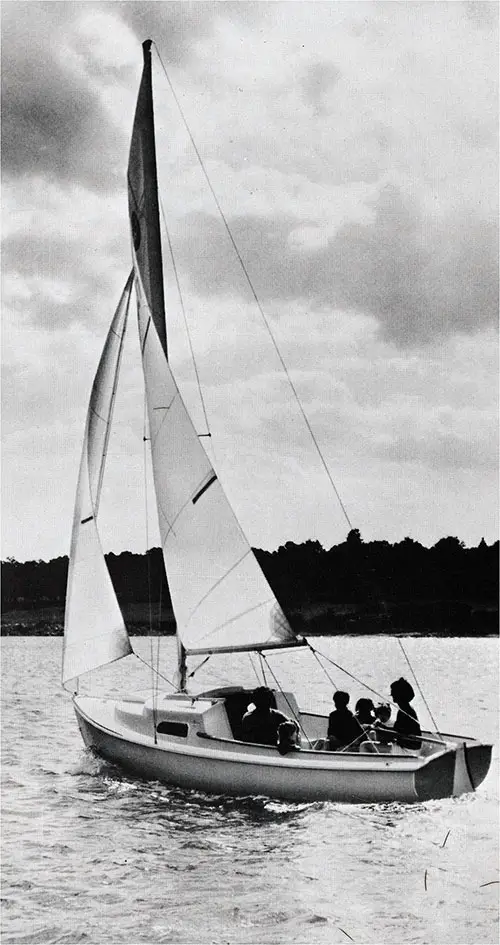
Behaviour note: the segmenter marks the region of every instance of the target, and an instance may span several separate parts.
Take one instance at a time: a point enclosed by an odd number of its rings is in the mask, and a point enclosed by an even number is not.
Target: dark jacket
[[[407,704],[402,708],[400,707],[393,727],[397,737],[397,742],[400,747],[414,749],[420,749],[421,745],[421,728],[415,711],[411,705]]]
[[[341,746],[346,746],[354,742],[353,750],[356,750],[361,740],[361,736],[364,736],[364,731],[357,720],[349,709],[338,710],[333,711],[329,717],[328,730],[327,734],[329,739],[335,741]]]
[[[255,743],[276,746],[278,739],[278,729],[281,724],[290,720],[284,714],[275,709],[258,710],[257,708],[244,714],[242,721],[242,736],[243,740]]]

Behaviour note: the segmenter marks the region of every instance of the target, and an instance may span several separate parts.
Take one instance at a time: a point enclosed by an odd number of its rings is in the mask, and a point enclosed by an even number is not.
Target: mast
[[[132,240],[137,263],[152,319],[166,359],[168,354],[159,209],[154,113],[153,106],[151,40],[143,41],[143,71],[137,101],[128,172],[129,209]],[[178,637],[178,685],[182,692],[186,687],[186,651]]]

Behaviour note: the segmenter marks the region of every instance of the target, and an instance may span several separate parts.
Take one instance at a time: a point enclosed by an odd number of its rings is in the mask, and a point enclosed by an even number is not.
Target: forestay
[[[294,645],[297,641],[262,572],[232,510],[185,407],[168,363],[163,295],[163,281],[157,195],[152,193],[148,182],[157,179],[152,104],[150,44],[144,45],[145,62],[135,117],[128,170],[130,219],[132,236],[140,338],[148,408],[153,470],[161,539],[171,597],[181,642],[189,653],[252,649],[267,646]]]
[[[133,652],[103,554],[97,526],[97,516],[114,402],[133,279],[132,272],[128,279],[112,322],[93,384],[87,416],[76,496],[69,565],[66,603],[62,674],[63,683],[93,669],[121,658]]]

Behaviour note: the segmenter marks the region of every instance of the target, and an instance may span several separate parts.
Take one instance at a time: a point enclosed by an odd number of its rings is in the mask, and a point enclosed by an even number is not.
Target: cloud
[[[103,108],[98,95],[90,86],[85,75],[75,69],[71,49],[73,15],[70,4],[35,3],[4,4],[2,20],[2,170],[7,178],[25,178],[35,175],[62,185],[78,181],[87,187],[101,192],[120,185],[120,135]]]
[[[4,526],[6,552],[26,557],[61,553],[61,517],[69,524],[88,391],[111,314],[125,280],[130,260],[125,180],[131,127],[141,69],[141,40],[155,38],[212,182],[307,413],[349,512],[366,537],[437,539],[448,532],[473,541],[496,532],[494,364],[497,285],[496,241],[498,180],[496,38],[498,12],[493,4],[25,2],[3,4],[3,311],[5,496],[12,513]],[[327,546],[345,536],[345,524],[311,446],[170,94],[154,53],[154,84],[159,143],[161,190],[207,403],[216,432],[216,455],[253,543],[266,547],[316,536]],[[142,391],[139,370],[124,363],[117,427],[106,497],[110,502],[108,548],[144,547],[141,521]],[[185,340],[169,316],[179,308],[174,278],[168,285],[169,342],[186,396],[200,430],[204,422]],[[130,515],[123,517],[124,470],[133,477],[124,496]]]
[[[197,39],[211,34],[214,20],[218,13],[234,16],[238,14],[237,3],[192,2],[185,0],[181,3],[164,0],[158,2],[132,2],[117,2],[112,4],[116,12],[133,31],[139,42],[152,38],[156,43],[164,60],[177,65],[193,56]]]
[[[332,63],[324,62],[320,61],[311,65],[306,71],[302,81],[304,100],[313,107],[315,114],[320,114],[325,112],[327,107],[324,101],[324,99],[328,92],[335,87],[341,76],[340,70]]]
[[[498,180],[496,52],[496,13],[452,3],[430,7],[420,4],[265,4],[260,28],[256,28],[251,4],[247,23],[216,16],[209,39],[199,37],[187,80],[180,79],[194,136],[245,263],[264,304],[303,298],[312,307],[339,307],[377,317],[382,336],[410,348],[461,332],[473,333],[496,322],[498,307],[497,226]],[[178,179],[180,200],[169,211],[180,259],[195,291],[222,295],[235,290],[245,299],[248,289],[229,257],[231,251],[224,230],[215,222],[213,205],[201,203],[192,164],[190,181]],[[194,160],[184,142],[182,154],[186,162]],[[283,30],[284,12],[291,16]]]
[[[4,327],[11,322],[31,323],[34,327],[57,331],[79,320],[95,325],[102,324],[103,299],[114,299],[126,279],[128,262],[127,210],[123,192],[100,195],[69,184],[62,189],[38,177],[24,181],[11,181],[3,192],[4,234],[2,251],[3,275],[3,307]]]
[[[398,464],[402,470],[417,465],[427,473],[442,469],[487,470],[494,474],[496,463],[497,424],[492,406],[498,368],[494,328],[470,338],[464,334],[409,352],[379,335],[376,319],[339,311],[307,312],[303,302],[283,303],[272,319],[274,333],[307,416],[334,470],[354,469],[380,459]],[[311,470],[316,464],[315,451],[271,341],[250,303],[235,308],[230,299],[213,299],[209,305],[200,297],[196,307],[203,316],[204,331],[198,325],[191,334],[209,413],[217,428],[217,443],[224,441],[228,457],[247,453],[252,443],[273,443],[276,455],[298,459],[299,465]],[[189,367],[189,356],[176,334],[172,352],[176,374],[191,412],[199,416],[198,394]]]
[[[272,219],[250,216],[230,219],[230,229],[261,300],[304,299],[313,308],[327,305],[377,317],[383,335],[404,347],[423,343],[461,331],[472,333],[496,322],[498,310],[498,248],[496,227],[491,223],[475,218],[430,222],[404,198],[398,188],[385,186],[375,202],[373,223],[344,222],[331,237],[315,223],[275,214]],[[195,291],[207,294],[225,294],[231,289],[248,298],[249,290],[235,262],[235,257],[223,228],[215,217],[200,213],[186,215],[176,251]]]

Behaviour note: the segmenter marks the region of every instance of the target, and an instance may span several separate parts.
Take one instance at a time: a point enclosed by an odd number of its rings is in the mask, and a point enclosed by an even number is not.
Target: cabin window
[[[188,727],[187,723],[172,721],[162,721],[157,726],[157,732],[160,733],[183,737],[187,737],[188,733]]]

